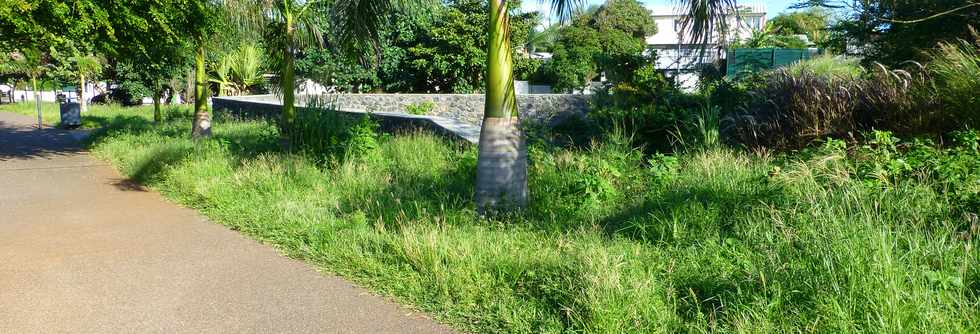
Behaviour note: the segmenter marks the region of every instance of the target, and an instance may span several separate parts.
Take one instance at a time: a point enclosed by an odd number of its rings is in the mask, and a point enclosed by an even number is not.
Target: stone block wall
[[[409,105],[419,105],[429,100],[436,105],[430,115],[454,119],[480,126],[482,122],[484,107],[484,95],[480,94],[335,94],[323,96],[329,101],[339,108],[363,110],[371,112],[382,112],[405,113]],[[586,95],[560,94],[531,94],[517,96],[519,113],[521,118],[526,121],[546,121],[571,115],[584,115],[588,110],[590,97]]]

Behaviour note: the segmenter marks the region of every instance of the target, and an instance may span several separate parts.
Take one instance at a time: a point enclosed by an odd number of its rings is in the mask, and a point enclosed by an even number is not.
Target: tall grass
[[[805,71],[823,77],[833,77],[847,79],[855,79],[860,77],[865,71],[860,65],[860,59],[838,56],[834,56],[827,54],[795,63],[787,68],[789,72],[795,75],[802,75]]]
[[[332,164],[319,164],[315,153],[292,154],[280,152],[275,125],[259,122],[228,122],[216,124],[214,140],[196,142],[187,137],[189,122],[171,121],[155,128],[136,124],[113,127],[93,142],[92,150],[131,177],[225,225],[276,246],[288,253],[416,307],[462,330],[477,332],[534,332],[639,333],[662,332],[976,332],[980,329],[980,271],[977,233],[970,229],[970,211],[929,177],[902,174],[884,183],[863,176],[856,157],[833,145],[806,156],[787,156],[776,160],[715,147],[672,156],[647,156],[629,147],[630,139],[615,136],[584,149],[535,146],[530,149],[532,205],[524,212],[495,220],[476,219],[472,198],[476,151],[424,133],[380,137],[364,158],[338,159]]]
[[[973,43],[962,41],[946,43],[941,43],[936,50],[930,52],[932,61],[929,65],[930,71],[935,78],[936,91],[941,97],[948,112],[952,114],[962,122],[976,128],[980,128],[980,85],[980,37],[977,37],[977,41]]]

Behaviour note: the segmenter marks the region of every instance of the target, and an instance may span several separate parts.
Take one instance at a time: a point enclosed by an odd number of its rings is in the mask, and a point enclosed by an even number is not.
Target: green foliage
[[[794,48],[799,49],[808,47],[807,43],[798,37],[793,35],[786,35],[779,33],[774,26],[767,24],[767,26],[759,30],[753,30],[750,36],[743,40],[739,40],[732,46],[736,48]]]
[[[714,87],[714,101],[735,100],[740,102],[735,105],[722,105],[726,115],[724,129],[725,137],[734,142],[772,148],[796,148],[808,145],[813,140],[828,136],[849,137],[873,130],[887,130],[903,135],[943,135],[952,131],[978,127],[976,90],[980,89],[980,59],[976,52],[976,46],[961,41],[960,45],[943,44],[931,54],[932,62],[924,66],[918,65],[905,69],[889,69],[878,63],[868,70],[858,67],[853,60],[830,58],[817,58],[733,84],[725,84]]]
[[[323,164],[334,163],[348,159],[356,159],[367,157],[379,147],[378,124],[367,115],[356,117],[344,115],[336,111],[324,101],[314,100],[297,117],[297,121],[293,128],[288,132],[290,145],[313,161]]]
[[[831,77],[838,77],[850,79],[855,79],[866,73],[859,63],[859,59],[826,54],[817,57],[800,61],[789,66],[787,70],[793,74],[798,75],[805,71],[811,72],[818,76]]]
[[[602,51],[599,33],[594,29],[577,24],[561,29],[558,40],[554,48],[552,60],[545,65],[553,84],[553,88],[558,91],[573,91],[577,89],[581,89],[599,75],[599,69],[594,58]]]
[[[962,40],[941,44],[929,53],[930,59],[927,67],[935,82],[935,93],[939,95],[946,113],[952,113],[957,121],[977,129],[980,128],[980,89],[980,35],[977,35],[973,44]]]
[[[697,109],[703,105],[704,99],[681,91],[672,80],[667,78],[652,65],[648,65],[637,70],[629,81],[619,83],[596,94],[592,102],[593,108],[589,115],[607,132],[617,129],[634,135],[634,144],[651,151],[668,152],[673,150],[679,136],[684,138],[692,130],[691,126],[697,123]]]
[[[819,6],[846,6],[850,9],[844,12],[844,17],[831,27],[829,41],[837,52],[846,52],[846,46],[860,46],[863,52],[865,66],[871,66],[876,61],[892,68],[910,60],[924,62],[929,58],[923,51],[933,48],[940,42],[954,42],[959,39],[972,40],[972,29],[977,27],[977,18],[980,13],[980,8],[974,0],[953,0],[931,1],[902,0],[894,1],[818,0],[809,2]]]
[[[322,85],[329,87],[334,87],[341,92],[370,92],[382,89],[382,83],[379,77],[379,72],[398,66],[396,61],[393,65],[386,56],[383,67],[363,66],[345,56],[341,50],[326,48],[310,48],[304,50],[296,62],[297,76],[310,79]],[[385,51],[401,51],[385,47]]]
[[[434,109],[435,109],[436,105],[433,101],[427,101],[417,103],[409,104],[406,108],[407,113],[415,115],[427,115],[431,114]]]
[[[476,149],[454,145],[427,134],[381,137],[373,159],[350,159],[322,165],[279,149],[276,127],[266,123],[225,123],[215,127],[214,141],[195,142],[184,135],[190,123],[182,119],[153,128],[147,119],[129,119],[96,136],[92,153],[110,161],[123,173],[237,231],[275,246],[286,253],[426,312],[464,332],[534,332],[633,333],[666,332],[972,332],[980,326],[977,289],[979,284],[976,207],[943,184],[942,177],[922,177],[902,166],[885,181],[872,181],[858,166],[917,164],[911,156],[922,155],[926,171],[936,166],[955,176],[947,182],[976,188],[978,156],[964,133],[964,144],[948,148],[922,143],[923,154],[884,134],[866,149],[833,141],[817,152],[779,156],[778,160],[723,149],[701,150],[675,155],[645,156],[615,137],[585,149],[532,146],[529,175],[534,200],[527,211],[499,220],[484,220],[473,215],[472,182]]]
[[[348,50],[335,49],[327,50],[306,49],[296,62],[300,74],[328,87],[335,87],[338,91],[367,92],[379,91],[425,93],[473,93],[482,91],[485,85],[488,17],[488,2],[484,0],[455,0],[432,4],[425,15],[411,15],[401,12],[392,13],[380,28],[378,41],[364,41],[347,46]],[[519,13],[515,11],[510,16],[510,33],[512,48],[515,52],[515,71],[518,78],[525,78],[536,71],[539,63],[528,58],[520,46],[527,44],[532,26],[541,19],[537,13]],[[342,40],[327,41],[334,45],[342,45]],[[361,54],[350,58],[349,53]]]
[[[808,40],[820,47],[825,46],[828,37],[827,30],[830,24],[828,20],[830,15],[821,8],[810,8],[806,10],[789,12],[780,14],[767,21],[767,29],[772,26],[772,30],[783,36],[799,35],[803,35],[807,36]]]
[[[264,61],[264,51],[260,45],[253,43],[247,43],[239,45],[238,49],[221,57],[211,68],[212,76],[210,81],[219,84],[219,95],[250,95],[257,88],[265,82]]]
[[[562,91],[571,91],[582,88],[603,72],[609,80],[615,83],[629,80],[637,69],[653,61],[643,54],[646,48],[645,37],[657,32],[651,12],[635,0],[609,0],[593,13],[580,14],[571,25],[560,29],[552,60],[545,69],[555,89]]]

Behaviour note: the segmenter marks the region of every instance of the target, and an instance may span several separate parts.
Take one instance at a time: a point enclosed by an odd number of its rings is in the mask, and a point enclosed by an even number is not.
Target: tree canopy
[[[656,26],[650,11],[636,0],[610,0],[596,9],[583,12],[573,19],[572,24],[559,30],[559,37],[555,44],[553,59],[547,68],[556,89],[566,91],[583,87],[603,72],[610,81],[628,80],[636,69],[653,61],[646,52],[645,37],[656,33]]]

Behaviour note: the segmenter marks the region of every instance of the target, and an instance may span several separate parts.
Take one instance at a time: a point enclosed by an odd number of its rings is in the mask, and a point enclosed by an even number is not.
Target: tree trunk
[[[161,98],[162,92],[161,90],[156,90],[153,95],[154,115],[154,122],[159,124],[162,120],[162,114],[160,102]]]
[[[293,29],[294,29],[291,15],[288,11],[285,15],[286,46],[283,50],[283,65],[281,83],[281,88],[283,96],[283,104],[281,125],[284,134],[292,129],[296,116],[295,101],[294,62],[291,45],[294,36]]]
[[[42,116],[41,101],[40,92],[38,91],[38,87],[36,75],[31,74],[31,82],[35,100],[35,104],[37,116],[37,128],[42,130],[43,125]]]
[[[524,208],[527,204],[528,197],[527,174],[527,149],[520,128],[520,123],[517,113],[516,95],[514,89],[512,50],[510,46],[509,21],[506,0],[490,0],[490,26],[488,58],[488,70],[485,109],[485,113],[480,136],[475,199],[478,212],[486,214]]]
[[[192,137],[197,138],[206,138],[211,136],[211,121],[208,108],[208,102],[209,92],[205,69],[205,48],[203,40],[198,40],[195,58],[195,111],[193,120]]]
[[[87,104],[85,96],[86,79],[84,74],[79,74],[80,82],[80,89],[78,95],[79,102],[80,106],[80,113],[87,113]]]

